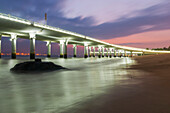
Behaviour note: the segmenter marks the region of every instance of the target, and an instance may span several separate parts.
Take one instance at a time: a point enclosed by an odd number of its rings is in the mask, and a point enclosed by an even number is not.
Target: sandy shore
[[[81,103],[77,103],[76,107],[73,108],[68,111],[68,113],[170,113],[170,55],[165,54],[163,55],[154,55],[138,57],[134,57],[133,59],[135,59],[138,63],[138,65],[135,65],[131,67],[132,69],[139,70],[146,72],[147,73],[141,73],[142,75],[138,78],[137,76],[135,79],[135,73],[131,75],[132,79],[125,82],[125,81],[121,84],[114,87],[110,90],[109,90],[107,94],[100,96],[86,102]],[[135,83],[138,82],[138,84]]]
[[[138,65],[136,65],[132,66],[133,69],[137,69],[149,72],[153,75],[156,76],[160,76],[160,77],[164,76],[168,76],[170,75],[169,71],[170,73],[170,55],[168,54],[163,54],[159,55],[152,55],[148,56],[136,57],[132,58],[135,59],[138,63]]]

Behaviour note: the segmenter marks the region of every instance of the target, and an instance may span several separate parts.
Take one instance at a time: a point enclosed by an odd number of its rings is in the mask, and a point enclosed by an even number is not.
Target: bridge
[[[11,57],[14,59],[16,58],[16,42],[17,38],[29,39],[30,41],[30,59],[34,59],[35,57],[35,40],[45,41],[48,49],[47,56],[48,57],[52,56],[51,55],[51,43],[59,43],[60,45],[60,57],[68,58],[67,57],[67,47],[68,43],[73,45],[74,53],[74,57],[78,56],[77,55],[77,45],[84,46],[84,57],[86,58],[90,56],[96,57],[95,56],[96,54],[97,53],[98,57],[102,57],[107,56],[105,57],[110,57],[115,56],[113,57],[122,56],[132,56],[135,54],[141,55],[150,54],[159,54],[170,53],[170,51],[161,51],[149,50],[138,48],[122,46],[108,43],[95,39],[91,37],[80,34],[62,29],[44,24],[42,24],[35,22],[27,20],[13,16],[1,13],[0,14],[0,40],[2,36],[6,36],[11,37],[12,49]],[[0,55],[1,53],[1,39],[0,41]],[[97,52],[96,52],[96,48],[98,48],[98,52]]]

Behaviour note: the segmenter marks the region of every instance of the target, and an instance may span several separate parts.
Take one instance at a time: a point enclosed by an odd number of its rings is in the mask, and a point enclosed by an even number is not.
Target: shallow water
[[[8,71],[17,63],[26,61],[28,60],[20,59],[15,60],[7,59],[0,59],[0,113],[43,113],[60,112],[66,110],[71,107],[73,107],[77,103],[82,102],[100,95],[106,93],[108,88],[114,87],[114,85],[123,83],[121,82],[129,79],[129,71],[123,69],[135,63],[134,61],[129,58],[91,58],[85,59],[81,58],[59,59],[47,59],[47,58],[42,61],[50,61],[67,68],[71,70],[63,70],[45,73],[37,74],[15,74]]]

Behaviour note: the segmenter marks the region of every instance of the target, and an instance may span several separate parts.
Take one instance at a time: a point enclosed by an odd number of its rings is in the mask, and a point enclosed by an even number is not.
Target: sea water
[[[24,58],[20,59],[0,59],[0,113],[45,113],[58,112],[62,112],[75,105],[79,102],[83,102],[93,98],[99,95],[106,93],[108,88],[114,87],[114,85],[122,83],[121,81],[129,79],[128,72],[125,68],[129,67],[130,65],[136,63],[130,58],[86,58],[88,59],[80,58],[72,58],[64,59],[56,58],[58,59],[52,58],[43,58],[42,61],[50,61],[69,69],[70,70],[62,70],[44,73],[34,74],[15,74],[10,72],[10,68],[12,68],[15,64],[26,61],[29,61],[29,59]]]

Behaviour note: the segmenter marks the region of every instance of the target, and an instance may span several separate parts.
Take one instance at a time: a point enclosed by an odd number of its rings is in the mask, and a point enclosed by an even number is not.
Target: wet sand
[[[137,65],[133,65],[129,71],[132,71],[132,74],[130,75],[131,79],[124,81],[108,90],[105,94],[85,102],[81,102],[74,105],[66,112],[64,113],[170,113],[170,55],[168,54],[165,54],[161,55],[153,55],[137,57],[131,58],[137,61]],[[140,74],[141,75],[137,75],[134,70],[138,70]]]

